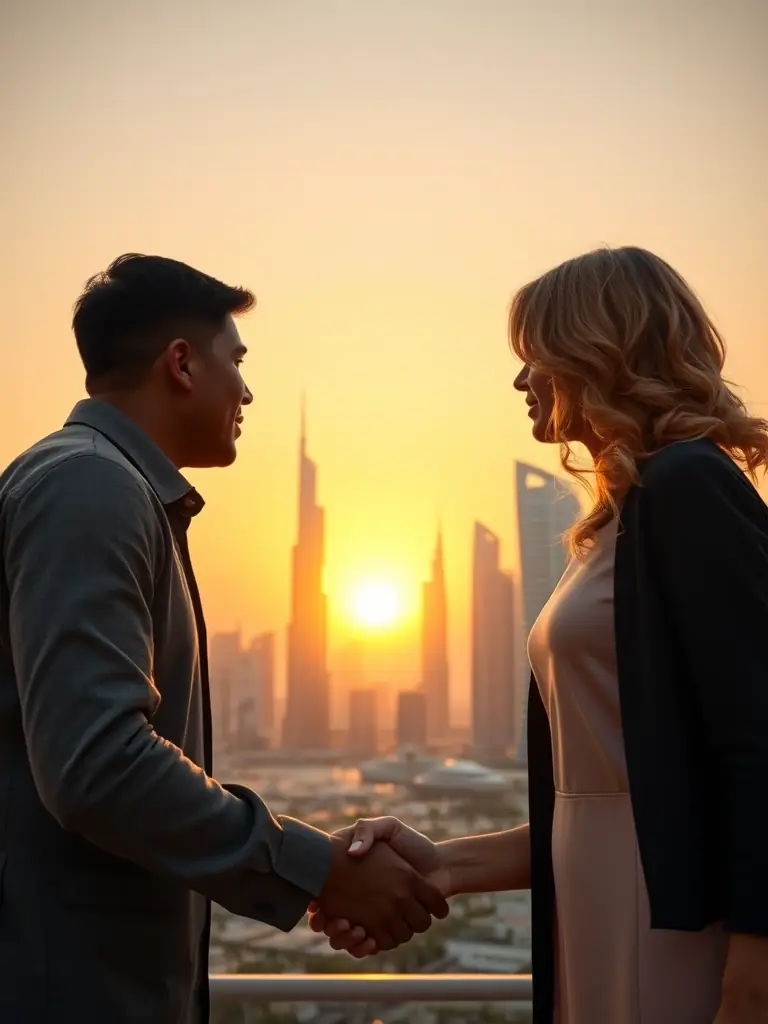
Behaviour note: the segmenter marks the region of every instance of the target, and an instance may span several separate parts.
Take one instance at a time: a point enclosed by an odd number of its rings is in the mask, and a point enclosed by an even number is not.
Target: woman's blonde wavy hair
[[[768,466],[768,420],[752,417],[722,375],[726,344],[686,281],[662,259],[641,248],[600,249],[565,262],[519,290],[512,301],[509,318],[509,336],[512,349],[524,363],[551,377],[555,400],[547,435],[560,445],[562,467],[588,488],[594,499],[593,508],[570,529],[567,538],[572,553],[583,554],[599,529],[618,515],[618,501],[630,485],[639,481],[638,463],[671,442],[708,437],[728,453],[753,477]],[[593,467],[576,466],[571,444],[585,428],[598,440]]]

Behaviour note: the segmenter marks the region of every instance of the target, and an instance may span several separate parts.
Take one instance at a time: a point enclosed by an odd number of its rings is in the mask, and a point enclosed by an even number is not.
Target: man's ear
[[[182,338],[177,338],[170,343],[159,358],[164,370],[175,387],[185,391],[191,391],[193,384],[193,370],[192,365],[195,353],[189,342]]]

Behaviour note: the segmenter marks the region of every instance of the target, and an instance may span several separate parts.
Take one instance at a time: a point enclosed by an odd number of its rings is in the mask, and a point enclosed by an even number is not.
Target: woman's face
[[[524,394],[529,416],[532,420],[532,433],[536,440],[545,443],[552,443],[554,440],[549,429],[549,425],[554,403],[554,392],[551,379],[540,370],[524,365],[514,382],[514,388]]]

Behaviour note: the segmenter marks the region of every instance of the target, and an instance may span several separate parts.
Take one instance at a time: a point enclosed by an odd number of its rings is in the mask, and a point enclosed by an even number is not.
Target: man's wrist
[[[336,885],[339,875],[349,858],[348,850],[349,842],[342,836],[332,834],[328,836],[329,842],[329,849],[328,864],[321,890],[319,894],[320,899],[327,896],[330,888]]]
[[[318,897],[324,888],[333,866],[333,845],[331,837],[310,825],[287,816],[279,815],[278,820],[282,828],[283,834],[275,865],[276,873],[313,897]]]

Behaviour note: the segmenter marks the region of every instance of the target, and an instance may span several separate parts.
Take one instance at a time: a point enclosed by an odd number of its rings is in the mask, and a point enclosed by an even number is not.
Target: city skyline
[[[399,672],[405,683],[417,661],[420,589],[439,507],[445,539],[453,716],[467,721],[469,710],[471,535],[475,519],[499,530],[509,570],[520,571],[509,510],[515,502],[513,458],[559,473],[558,451],[533,441],[524,403],[511,384],[519,368],[507,350],[506,312],[515,289],[561,260],[603,244],[640,244],[659,253],[692,282],[729,344],[726,372],[757,414],[768,402],[768,366],[764,335],[762,211],[766,161],[763,106],[765,5],[749,0],[731,5],[660,4],[619,4],[609,19],[599,6],[482,4],[364,5],[345,0],[318,8],[268,4],[238,5],[235,23],[203,4],[186,7],[183,22],[168,0],[97,10],[86,0],[40,11],[14,4],[4,24],[0,77],[11,100],[3,113],[9,159],[0,166],[0,202],[7,225],[1,261],[4,393],[0,453],[3,464],[63,421],[83,392],[83,373],[69,327],[73,303],[85,280],[125,251],[173,256],[257,293],[257,307],[238,326],[249,351],[243,367],[255,401],[247,410],[234,467],[188,473],[207,505],[190,530],[190,546],[210,632],[261,624],[282,630],[291,613],[286,553],[294,541],[296,395],[309,391],[313,450],[323,458],[322,501],[335,511],[326,531],[325,570],[329,639],[336,649],[355,637],[344,604],[359,577],[392,576],[409,599]],[[216,141],[201,144],[201,126],[215,126]],[[280,633],[278,675],[284,679],[284,641]],[[188,69],[201,66],[208,72],[192,82]]]
[[[406,718],[412,731],[419,713],[414,699],[423,698],[424,742],[435,750],[452,743],[448,604],[442,523],[438,524],[429,571],[421,587],[418,672],[415,686],[390,675],[378,657],[401,623],[396,619],[363,618],[372,634],[358,636],[335,653],[333,669],[328,660],[328,604],[323,582],[326,516],[317,499],[318,463],[307,455],[306,398],[302,397],[298,450],[297,537],[291,553],[292,613],[286,632],[286,674],[283,700],[276,697],[274,633],[261,633],[244,651],[239,631],[213,634],[211,642],[212,673],[219,739],[228,745],[238,736],[269,737],[275,746],[304,751],[328,750],[339,746],[339,737],[347,734],[346,749],[375,751],[381,738],[399,736]],[[517,577],[502,566],[500,537],[479,521],[475,521],[472,542],[470,701],[470,719],[456,725],[471,728],[471,745],[477,754],[494,759],[524,755],[525,699],[528,679],[526,637],[563,571],[568,557],[562,538],[581,508],[571,485],[529,463],[514,462],[517,544],[521,568]],[[242,692],[247,657],[265,658],[270,668],[260,672],[268,682],[264,693]],[[273,728],[278,705],[282,710],[277,730]]]

